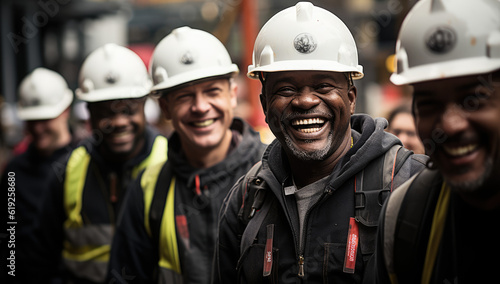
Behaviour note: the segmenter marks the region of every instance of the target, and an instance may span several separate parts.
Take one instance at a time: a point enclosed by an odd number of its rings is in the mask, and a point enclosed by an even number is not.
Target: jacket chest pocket
[[[237,268],[238,272],[238,283],[278,283],[278,273],[279,253],[279,249],[272,247],[272,256],[267,252],[264,244],[252,244],[243,254],[239,259]],[[264,263],[266,263],[270,269],[270,273],[268,276],[264,276]]]
[[[346,243],[324,243],[323,276],[323,283],[361,283],[362,277],[363,260],[362,259],[361,254],[357,253],[354,273],[346,273],[343,271],[345,255],[346,251]]]

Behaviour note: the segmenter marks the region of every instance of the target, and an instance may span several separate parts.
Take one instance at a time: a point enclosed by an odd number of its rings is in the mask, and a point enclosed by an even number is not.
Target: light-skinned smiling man
[[[175,131],[169,139],[168,161],[147,169],[133,186],[128,196],[123,214],[119,221],[112,250],[109,279],[121,283],[210,283],[214,249],[216,241],[219,210],[224,198],[231,187],[246,171],[260,159],[264,148],[259,135],[246,122],[234,116],[237,86],[233,79],[239,69],[232,61],[225,47],[215,36],[201,30],[182,27],[174,30],[157,45],[153,54],[151,68],[154,85],[151,92],[160,96],[160,105],[165,116],[171,120]]]

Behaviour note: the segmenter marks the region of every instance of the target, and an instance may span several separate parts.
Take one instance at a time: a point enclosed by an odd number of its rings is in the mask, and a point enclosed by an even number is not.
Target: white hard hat
[[[274,15],[261,29],[255,42],[253,54],[253,64],[248,67],[248,77],[256,79],[260,72],[268,72],[305,70],[344,72],[351,73],[353,79],[359,79],[363,77],[363,68],[358,63],[358,57],[356,45],[352,35],[347,27],[337,16],[326,10],[315,6],[308,2],[299,2],[293,7],[288,8]]]
[[[148,94],[151,86],[151,82],[145,64],[138,55],[129,49],[115,44],[107,44],[92,52],[85,60],[81,68],[79,76],[79,87],[76,91],[77,98],[83,101],[90,102],[125,99],[145,97]]]
[[[59,74],[45,68],[37,68],[23,79],[19,87],[19,100],[17,109],[18,115],[21,120],[43,120],[56,118],[67,109],[73,100],[73,93],[69,88],[64,78]]]
[[[400,30],[396,48],[397,72],[391,75],[391,80],[395,85],[410,84],[425,81],[485,73],[500,69],[500,2],[496,0],[480,0],[476,1],[464,0],[439,0],[435,1],[423,0],[416,3],[405,19]]]
[[[197,80],[214,77],[233,74],[239,71],[237,65],[232,63],[230,56],[223,44],[214,36],[207,32],[191,28],[186,26],[175,29],[158,43],[153,53],[149,68],[153,79],[153,85],[152,92],[167,89]]]

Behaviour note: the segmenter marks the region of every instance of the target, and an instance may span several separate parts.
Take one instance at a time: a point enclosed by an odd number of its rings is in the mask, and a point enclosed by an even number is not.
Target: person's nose
[[[191,107],[191,111],[197,113],[206,113],[210,109],[211,105],[209,100],[207,96],[200,92],[195,95],[193,103]]]
[[[469,125],[467,114],[463,110],[461,107],[454,104],[448,104],[446,107],[444,112],[441,117],[441,127],[444,132],[450,136],[452,136],[465,130]]]
[[[114,128],[119,128],[127,126],[129,123],[129,119],[128,115],[122,113],[118,113],[116,114],[110,118],[110,126]]]
[[[303,88],[299,93],[295,95],[292,102],[292,106],[298,108],[306,110],[311,109],[320,104],[321,100],[314,91],[309,88]]]

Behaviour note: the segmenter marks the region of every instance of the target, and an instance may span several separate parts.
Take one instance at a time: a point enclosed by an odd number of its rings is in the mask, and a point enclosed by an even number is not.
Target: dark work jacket
[[[435,213],[440,204],[438,200],[443,190],[443,178],[439,171],[426,169],[400,187],[397,193],[388,200],[384,205],[380,220],[376,251],[368,266],[368,270],[364,283],[368,284],[377,283],[392,284],[389,274],[401,284],[421,283],[430,235]],[[440,284],[445,283],[463,284],[468,283],[494,283],[498,277],[498,261],[493,261],[492,256],[500,254],[500,246],[498,240],[497,216],[500,218],[500,209],[490,210],[483,210],[472,206],[466,202],[454,191],[450,190],[448,207],[445,216],[444,225],[438,227],[443,229],[441,240],[434,239],[437,243],[435,258],[430,257],[434,262],[428,283]],[[384,249],[395,253],[384,255]],[[389,200],[391,204],[391,210],[387,210]],[[393,227],[387,224],[395,224]]]
[[[74,144],[69,144],[57,150],[51,155],[47,157],[39,155],[34,145],[30,144],[27,150],[20,155],[13,158],[7,165],[0,181],[0,192],[5,195],[5,203],[12,201],[14,205],[14,219],[9,219],[10,222],[15,222],[15,241],[8,248],[15,251],[16,263],[16,270],[15,277],[10,277],[9,282],[14,280],[18,283],[28,283],[36,280],[38,278],[31,272],[34,264],[31,260],[33,248],[33,243],[31,239],[34,229],[40,219],[43,196],[47,194],[54,179],[61,179],[64,172],[64,162],[69,156],[74,147]],[[9,173],[13,173],[14,187],[15,191],[8,191],[9,185],[8,183]],[[0,271],[4,272],[6,266],[2,265]],[[2,250],[8,247],[2,245]],[[1,275],[7,275],[7,271]],[[7,200],[8,193],[10,194]]]
[[[231,150],[223,161],[209,168],[196,168],[190,165],[186,159],[180,144],[179,134],[175,133],[169,139],[168,159],[170,175],[175,177],[175,196],[174,201],[177,254],[180,260],[180,275],[175,278],[182,283],[210,283],[214,250],[217,230],[219,209],[225,196],[235,182],[260,160],[265,147],[260,140],[260,136],[247,124],[240,119],[234,119],[231,129],[238,132],[242,135],[241,141]],[[110,264],[109,281],[116,280],[120,283],[153,283],[160,281],[158,275],[161,271],[159,264],[159,250],[164,251],[164,247],[158,248],[155,244],[159,241],[152,239],[145,226],[145,220],[150,217],[145,215],[145,198],[140,177],[134,184],[129,192],[123,213],[119,221],[112,248]],[[165,186],[170,187],[170,180]],[[164,211],[162,219],[167,215]]]
[[[149,157],[159,133],[146,126],[145,134],[145,143],[138,155],[123,163],[115,163],[103,159],[98,151],[99,143],[92,137],[82,141],[75,151],[84,147],[90,158],[86,175],[84,181],[80,214],[82,218],[84,227],[91,226],[115,226],[118,213],[122,206],[126,188],[133,180],[132,171]],[[65,189],[66,172],[62,179],[54,183],[53,187],[43,202],[43,213],[40,223],[36,231],[38,241],[36,257],[38,258],[38,273],[40,281],[45,281],[59,274],[73,283],[94,283],[86,277],[76,276],[62,264],[62,256],[63,246],[67,241],[66,230],[64,224],[68,217],[65,208]],[[113,194],[110,189],[113,182],[117,191]],[[163,154],[166,158],[166,147]],[[89,279],[95,275],[88,275]],[[115,200],[111,196],[116,196]]]
[[[240,239],[245,226],[237,216],[246,192],[236,183],[224,203],[221,211],[218,246],[215,260],[214,283],[358,283],[362,281],[365,265],[358,245],[354,274],[344,273],[343,268],[350,218],[355,216],[355,191],[354,184],[355,176],[373,160],[387,151],[394,145],[401,143],[395,136],[384,131],[387,124],[386,119],[375,119],[361,114],[351,116],[352,134],[354,145],[336,165],[318,202],[313,205],[306,215],[304,222],[303,251],[299,251],[299,221],[296,201],[294,194],[285,196],[284,187],[292,185],[290,168],[285,154],[279,142],[275,141],[268,146],[262,160],[262,168],[258,176],[266,182],[269,188],[265,198],[271,198],[274,204],[263,221],[256,238],[253,243],[244,253],[240,255]],[[411,176],[422,169],[427,158],[422,155],[411,155],[394,178],[395,187],[403,182],[398,176]],[[267,229],[269,224],[274,224],[274,235],[272,241],[272,267],[270,275],[264,278],[263,273]],[[299,276],[299,256],[303,257],[304,277]]]

